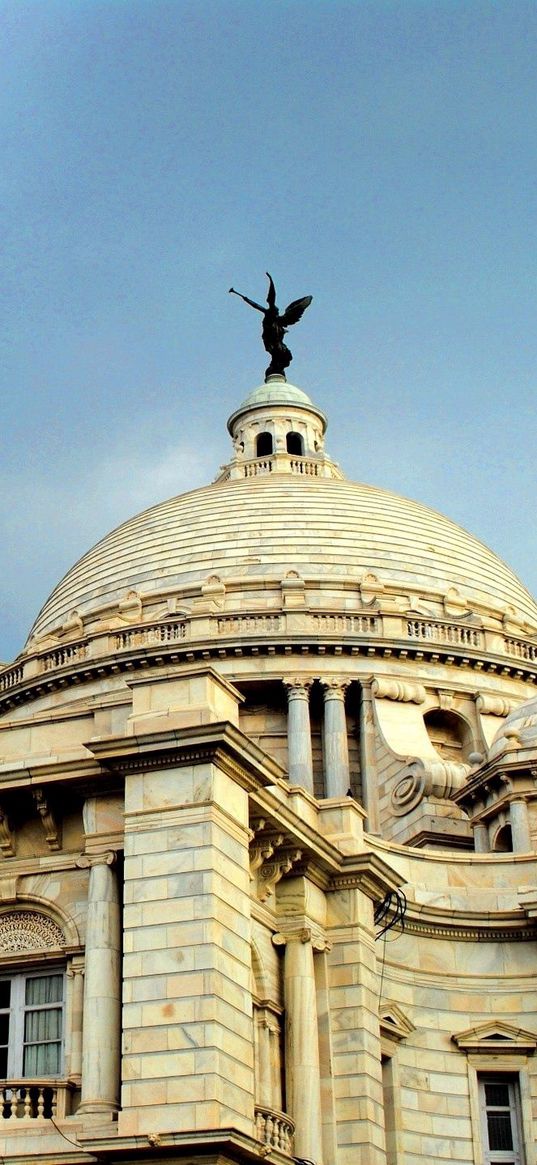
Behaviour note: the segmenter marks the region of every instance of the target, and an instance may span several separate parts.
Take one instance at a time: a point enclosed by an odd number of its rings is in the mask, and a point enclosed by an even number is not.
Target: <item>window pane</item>
[[[505,1107],[509,1107],[509,1087],[507,1083],[499,1082],[489,1082],[485,1084],[485,1090],[487,1107],[496,1106]]]
[[[5,1079],[7,1076],[7,1047],[2,1047],[4,1048],[0,1048],[0,1078]]]
[[[513,1150],[513,1143],[511,1117],[510,1113],[494,1113],[488,1112],[487,1116],[487,1120],[489,1139],[489,1148],[492,1150]]]
[[[25,1077],[37,1077],[53,1075],[59,1075],[61,1062],[61,1046],[58,1042],[48,1044],[26,1046],[24,1057],[23,1073]]]
[[[59,974],[40,977],[31,977],[26,980],[26,1005],[41,1005],[58,1002],[61,1002],[63,997],[63,976]]]
[[[0,1045],[6,1045],[8,1041],[9,1033],[9,1018],[10,1018],[8,1013],[3,1013],[5,1014],[0,1014]]]
[[[60,1008],[51,1008],[34,1012],[28,1011],[25,1018],[25,1043],[41,1042],[47,1040],[54,1040],[60,1038],[61,1034],[61,1019],[62,1013]]]
[[[0,1008],[5,1008],[10,1006],[11,982],[10,980],[0,980]]]

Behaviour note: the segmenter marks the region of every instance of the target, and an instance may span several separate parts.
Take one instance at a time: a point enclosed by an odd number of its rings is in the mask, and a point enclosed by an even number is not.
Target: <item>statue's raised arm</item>
[[[282,340],[288,328],[298,322],[312,301],[312,296],[307,296],[291,302],[281,316],[276,305],[276,292],[272,278],[267,271],[269,283],[266,308],[230,287],[230,293],[236,294],[245,302],[263,314],[262,337],[264,346],[271,356],[271,362],[265,373],[265,379],[272,375],[279,375],[285,377],[285,370],[289,365],[292,359],[292,354]]]

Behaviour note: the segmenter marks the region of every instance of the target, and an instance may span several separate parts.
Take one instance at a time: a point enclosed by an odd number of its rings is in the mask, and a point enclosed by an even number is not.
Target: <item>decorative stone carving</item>
[[[305,581],[296,570],[289,570],[281,582],[282,600],[282,604],[284,608],[297,608],[305,606]]]
[[[257,871],[272,857],[276,849],[282,844],[284,839],[283,834],[279,834],[265,837],[251,846],[249,851],[250,869],[250,876],[253,877]]]
[[[372,605],[384,591],[384,585],[375,574],[371,572],[367,572],[362,578],[359,586],[361,599],[364,605]]]
[[[41,819],[45,835],[45,839],[50,850],[57,851],[61,848],[60,845],[59,828],[49,806],[47,799],[43,790],[39,788],[33,789],[33,796],[37,811]]]
[[[377,677],[372,680],[371,690],[375,698],[382,699],[420,704],[425,702],[426,696],[425,688],[421,684],[409,683],[405,681],[381,677]]]
[[[118,609],[121,617],[127,619],[131,622],[140,622],[142,618],[142,600],[140,594],[135,590],[130,590],[125,597],[119,600],[118,605]]]
[[[14,856],[15,852],[15,836],[12,830],[6,814],[0,806],[0,851],[4,857]]]
[[[391,798],[393,812],[400,817],[416,807],[425,796],[435,796],[443,800],[448,800],[454,792],[463,786],[470,771],[470,766],[456,762],[414,760],[406,769],[393,790]]]
[[[501,717],[506,717],[517,706],[516,702],[509,698],[491,695],[487,693],[478,693],[476,699],[476,707],[479,713],[486,715],[491,715]]]
[[[5,953],[26,952],[54,949],[64,946],[65,940],[62,930],[54,921],[47,916],[38,912],[29,910],[17,910],[0,914],[0,951]]]
[[[276,861],[265,864],[260,869],[258,877],[257,890],[257,896],[259,901],[264,902],[267,898],[271,896],[276,885],[284,875],[288,873],[294,864],[300,860],[302,856],[302,850],[296,849],[283,852],[278,856]]]
[[[468,603],[465,597],[461,595],[457,588],[451,586],[444,596],[444,609],[447,616],[456,617],[461,617],[468,611]]]

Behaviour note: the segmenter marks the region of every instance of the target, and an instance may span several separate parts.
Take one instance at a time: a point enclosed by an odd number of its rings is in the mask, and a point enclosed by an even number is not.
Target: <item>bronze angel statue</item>
[[[283,341],[288,328],[298,322],[312,301],[312,296],[306,296],[291,302],[281,316],[276,305],[276,292],[272,278],[267,271],[269,283],[266,308],[230,287],[230,293],[236,294],[245,302],[263,314],[262,337],[264,347],[271,357],[271,362],[265,373],[266,378],[274,374],[285,375],[285,370],[291,362],[292,354]]]

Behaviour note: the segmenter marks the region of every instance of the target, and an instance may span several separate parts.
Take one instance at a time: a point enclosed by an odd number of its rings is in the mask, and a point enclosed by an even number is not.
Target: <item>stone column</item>
[[[66,971],[71,984],[70,997],[70,1044],[68,1076],[77,1083],[80,1083],[82,1070],[82,1047],[83,1013],[84,973],[83,962],[74,959]]]
[[[360,735],[360,753],[362,800],[363,807],[367,814],[366,828],[369,833],[379,833],[379,825],[378,802],[376,784],[375,730],[374,726],[373,699],[371,689],[371,683],[361,681]]]
[[[284,681],[288,696],[288,772],[290,784],[300,786],[313,794],[313,769],[310,718],[309,711],[309,689],[312,681],[296,678]]]
[[[519,853],[531,851],[532,847],[527,803],[523,797],[510,801],[509,814],[511,828],[513,852]]]
[[[117,1111],[119,1100],[120,1026],[121,970],[120,965],[120,914],[117,881],[114,868],[115,854],[107,853],[82,859],[82,863],[90,864],[85,974],[82,1062],[82,1097],[79,1113]]]
[[[286,1013],[286,1109],[295,1123],[294,1156],[320,1165],[322,1158],[321,1092],[317,1009],[313,950],[316,942],[309,927],[295,933],[274,935],[274,945],[285,945],[284,982],[284,993]]]
[[[323,735],[325,791],[326,797],[344,797],[349,789],[350,779],[346,716],[345,709],[345,691],[350,681],[345,679],[330,679],[322,682],[324,690],[324,727]]]
[[[483,822],[476,822],[473,827],[474,839],[474,847],[476,853],[482,853],[489,852],[490,848],[489,841],[489,837],[487,825]]]

